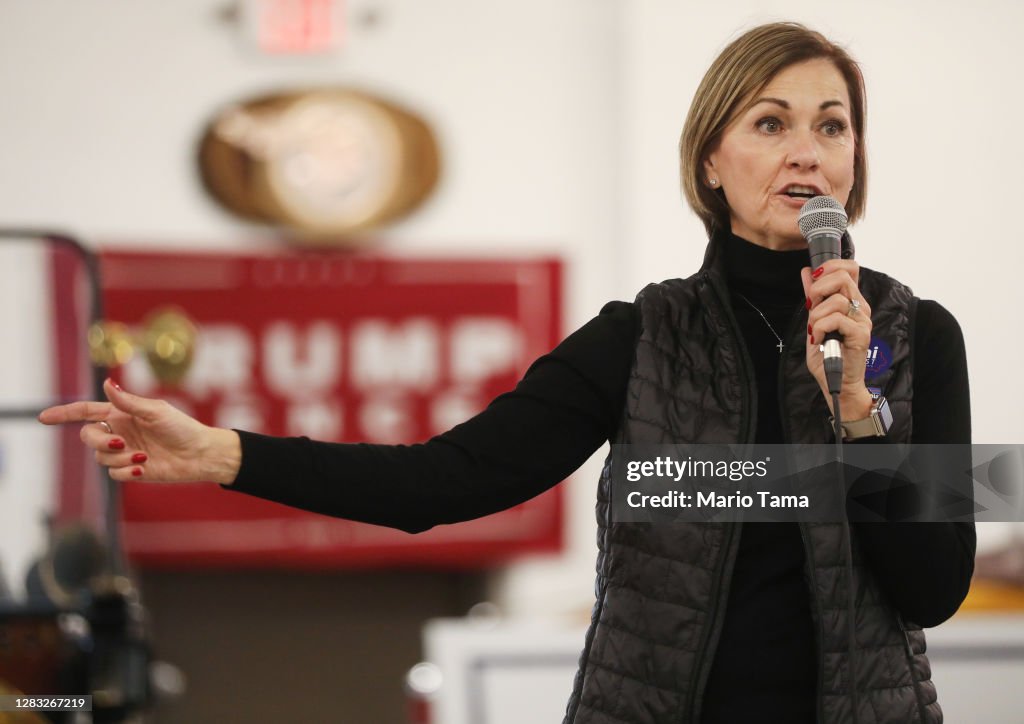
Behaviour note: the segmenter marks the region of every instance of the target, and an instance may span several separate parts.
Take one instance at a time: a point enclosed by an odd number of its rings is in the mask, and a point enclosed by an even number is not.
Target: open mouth
[[[790,184],[782,189],[781,194],[797,199],[809,199],[822,194],[820,190],[815,187],[811,186],[795,184]]]

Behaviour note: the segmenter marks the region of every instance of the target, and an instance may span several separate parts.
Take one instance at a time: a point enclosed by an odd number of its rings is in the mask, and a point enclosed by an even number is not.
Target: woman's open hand
[[[233,431],[206,426],[177,409],[164,400],[147,398],[128,393],[108,378],[103,385],[109,402],[81,401],[44,409],[38,416],[40,422],[50,425],[85,422],[80,435],[83,442],[95,451],[96,462],[109,468],[111,477],[116,480],[141,480],[157,482],[210,481],[222,483],[233,483],[239,467],[241,456],[238,434]]]
[[[872,398],[864,382],[867,352],[870,343],[872,326],[870,306],[861,294],[859,288],[859,265],[853,260],[832,259],[813,272],[810,268],[804,268],[801,273],[805,294],[809,302],[809,321],[806,351],[807,366],[819,384],[831,411],[832,402],[825,377],[823,355],[820,348],[827,332],[838,332],[842,337],[843,372],[840,399],[842,415],[845,420],[857,420],[869,416]],[[859,307],[854,311],[851,300]]]

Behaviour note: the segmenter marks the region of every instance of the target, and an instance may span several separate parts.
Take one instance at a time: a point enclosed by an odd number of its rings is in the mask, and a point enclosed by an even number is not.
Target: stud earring
[[[717,179],[709,179],[709,182],[711,186],[716,186],[718,182]]]

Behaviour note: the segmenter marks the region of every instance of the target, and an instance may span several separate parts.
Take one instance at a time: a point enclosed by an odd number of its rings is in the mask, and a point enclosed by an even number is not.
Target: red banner
[[[199,325],[194,361],[179,389],[160,385],[140,352],[115,375],[128,391],[164,398],[208,424],[290,436],[305,435],[318,440],[414,443],[443,431],[475,414],[497,395],[512,388],[532,360],[548,351],[560,340],[561,264],[555,260],[394,259],[343,253],[295,253],[273,255],[163,254],[112,251],[101,254],[106,319],[123,322],[140,337],[149,316],[172,305]],[[124,539],[129,556],[138,564],[166,566],[342,568],[389,564],[480,566],[524,552],[557,550],[561,535],[561,498],[557,488],[518,507],[479,520],[436,528],[420,535],[325,517],[226,491],[208,484],[162,486],[130,483],[123,488]]]

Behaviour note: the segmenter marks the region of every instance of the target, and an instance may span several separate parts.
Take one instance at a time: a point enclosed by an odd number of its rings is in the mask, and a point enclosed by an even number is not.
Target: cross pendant
[[[780,355],[783,353],[784,343],[780,340],[777,345],[778,350]]]

